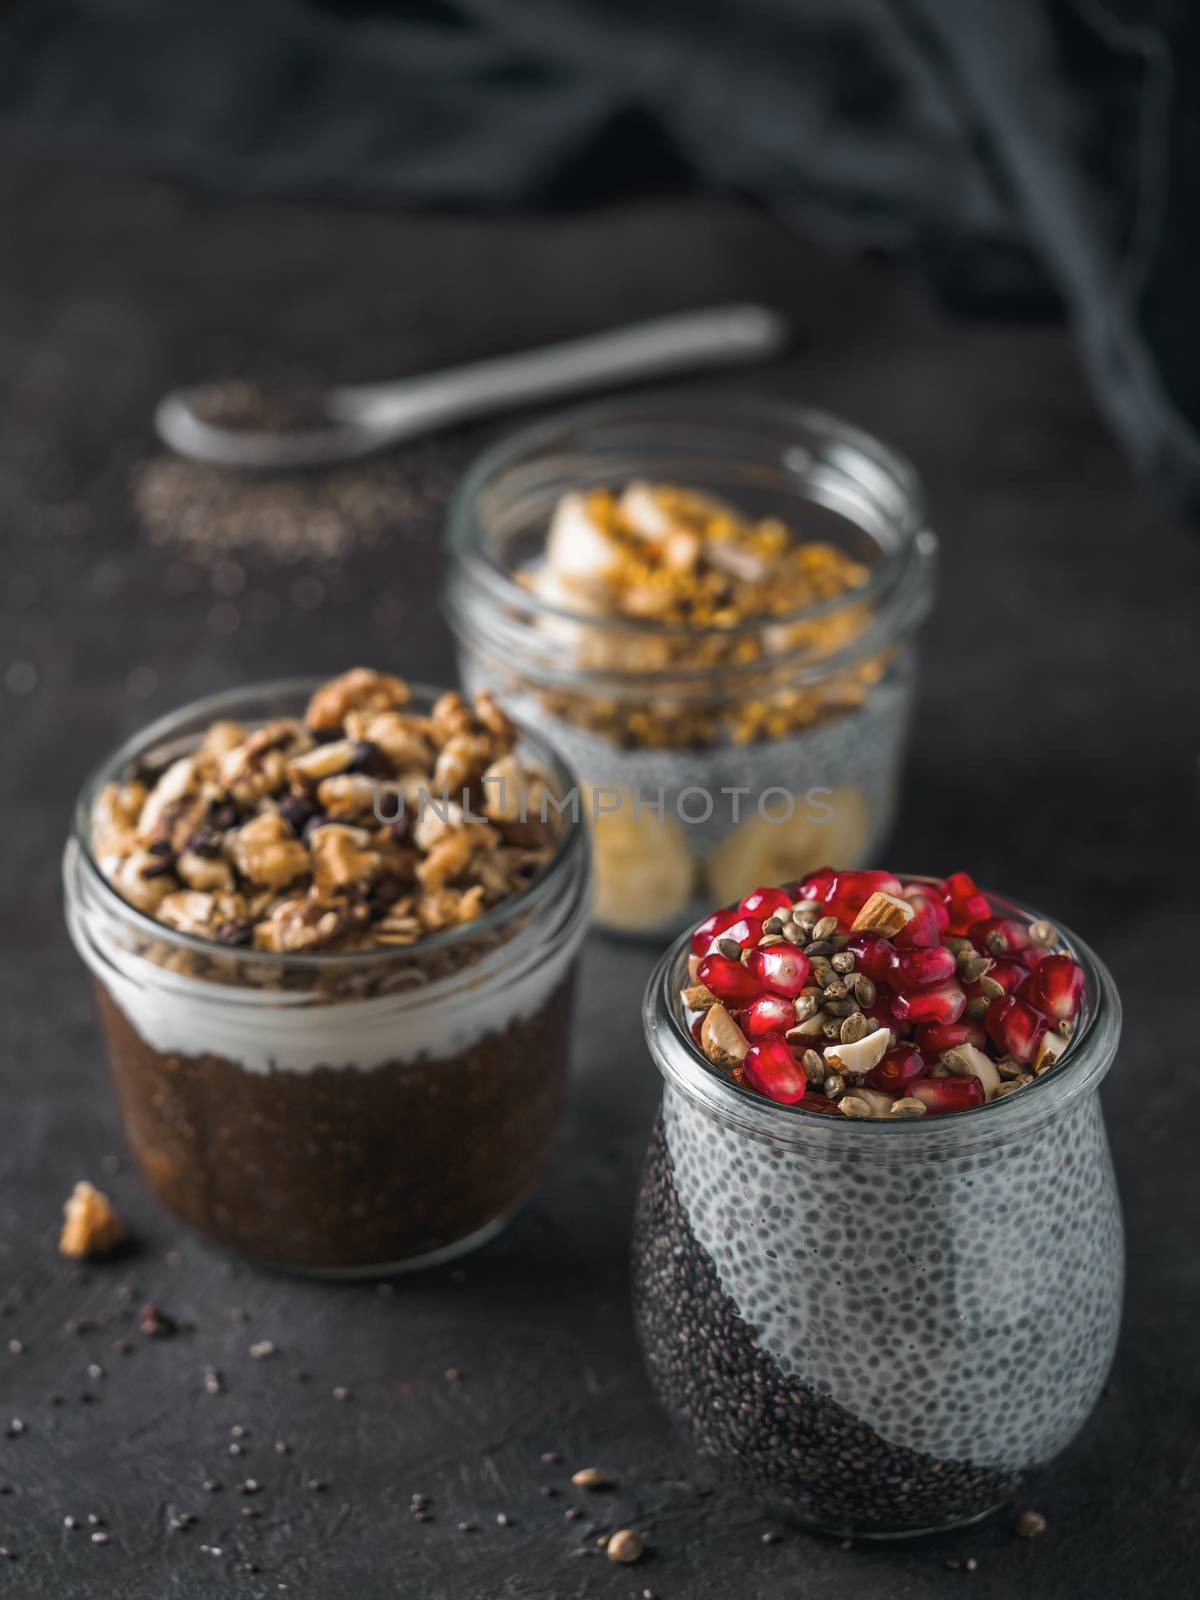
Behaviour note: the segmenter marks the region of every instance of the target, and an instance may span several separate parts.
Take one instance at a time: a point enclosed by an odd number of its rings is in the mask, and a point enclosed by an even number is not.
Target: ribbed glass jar
[[[450,1259],[498,1232],[535,1185],[560,1124],[565,1090],[574,967],[589,915],[590,879],[586,832],[566,815],[555,856],[531,886],[465,924],[402,947],[287,955],[225,946],[169,928],[122,899],[98,868],[91,849],[92,802],[103,786],[146,758],[157,764],[193,749],[211,722],[228,717],[252,727],[279,717],[300,717],[317,680],[293,680],[211,697],[159,721],[115,752],[84,785],[64,859],[66,917],[73,941],[92,973],[129,1146],[152,1191],[180,1219],[224,1247],[271,1265],[317,1273],[356,1274],[406,1269]],[[553,793],[568,791],[571,777],[542,741],[523,734],[520,757],[546,774]],[[428,710],[438,691],[413,688],[413,710]]]
[[[872,859],[890,825],[912,698],[916,631],[932,601],[936,548],[917,475],[903,457],[836,418],[768,400],[625,399],[574,412],[516,434],[476,462],[456,494],[450,518],[447,611],[459,643],[460,674],[469,688],[491,688],[516,716],[545,734],[583,781],[583,811],[593,826],[597,882],[596,921],[614,931],[660,938],[751,884],[797,878],[826,860],[849,866]],[[869,569],[868,583],[804,611],[747,619],[735,627],[698,629],[564,609],[533,593],[523,581],[538,567],[555,507],[566,493],[603,487],[617,492],[634,480],[677,486],[715,497],[752,519],[776,518],[800,540],[826,542]]]
[[[1061,1452],[1086,1421],[1108,1373],[1119,1327],[1124,1262],[1121,1214],[1097,1090],[1118,1049],[1121,1007],[1109,973],[1086,946],[1059,927],[1065,946],[1084,967],[1088,989],[1078,1028],[1060,1065],[1014,1095],[960,1114],[860,1121],[780,1104],[740,1088],[709,1064],[688,1035],[677,999],[688,969],[686,938],[667,951],[648,984],[644,1016],[648,1048],[664,1079],[663,1101],[645,1167],[634,1232],[634,1309],[648,1371],[665,1409],[701,1454],[773,1510],[801,1523],[846,1536],[892,1536],[941,1529],[979,1518],[1011,1497],[1024,1474]],[[1031,921],[1035,914],[990,895],[998,913]]]

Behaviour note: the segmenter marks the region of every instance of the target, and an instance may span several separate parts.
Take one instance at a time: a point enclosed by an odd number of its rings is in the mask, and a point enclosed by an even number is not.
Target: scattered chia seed
[[[210,1366],[205,1369],[204,1378],[204,1384],[206,1392],[211,1395],[216,1395],[223,1392],[223,1381],[219,1372],[215,1367]]]
[[[326,1486],[322,1480],[314,1477],[308,1480],[305,1487],[310,1491],[315,1492],[320,1492],[324,1490]]]
[[[283,1455],[290,1453],[290,1447],[286,1441],[279,1439],[274,1442],[273,1448],[276,1454]]]
[[[237,1493],[247,1496],[257,1494],[260,1490],[260,1486],[256,1479],[248,1478],[238,1485]]]
[[[91,1534],[91,1542],[97,1545],[103,1545],[109,1543],[109,1537],[108,1533],[102,1530],[97,1530]]]
[[[352,1391],[348,1388],[344,1386],[335,1386],[332,1391],[333,1398],[338,1401],[345,1401],[352,1397]]]
[[[222,1486],[220,1480],[210,1479],[206,1479],[203,1484],[203,1487],[206,1492],[213,1493],[221,1490]]]
[[[72,1530],[77,1529],[79,1525],[78,1520],[74,1515],[68,1514],[63,1517],[63,1525],[65,1529]]]
[[[562,1459],[561,1454],[555,1451],[547,1451],[542,1453],[541,1458],[542,1462],[546,1464],[556,1464],[561,1463]]]
[[[502,1512],[496,1514],[497,1526],[506,1527],[511,1526],[511,1520],[506,1513]]]
[[[1017,1535],[1023,1538],[1033,1538],[1044,1532],[1047,1525],[1047,1519],[1040,1513],[1033,1510],[1023,1510],[1016,1516],[1013,1527]]]
[[[256,1360],[268,1358],[275,1353],[275,1344],[270,1340],[261,1340],[249,1346],[249,1355]]]
[[[173,1336],[177,1331],[177,1325],[172,1317],[163,1311],[152,1302],[148,1302],[142,1308],[139,1321],[140,1332],[145,1336],[159,1338]]]
[[[460,1533],[465,1534],[477,1531],[478,1525],[470,1521],[461,1521],[457,1524],[457,1528]]]
[[[26,1430],[26,1425],[20,1418],[13,1418],[9,1423],[6,1432],[8,1437],[12,1438],[22,1435]]]
[[[13,1338],[8,1341],[8,1348],[10,1353],[14,1355],[19,1355],[23,1353],[25,1349],[23,1342],[19,1339]]]
[[[460,1380],[463,1374],[457,1367],[451,1367],[446,1369],[444,1376],[447,1382],[456,1382]]]

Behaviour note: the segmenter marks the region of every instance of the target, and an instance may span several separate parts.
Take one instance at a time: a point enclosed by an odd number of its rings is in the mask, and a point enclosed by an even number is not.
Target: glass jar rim
[[[931,556],[937,540],[928,526],[924,490],[918,470],[906,457],[871,434],[830,413],[765,396],[700,397],[688,392],[611,400],[569,409],[507,434],[473,461],[452,493],[446,539],[453,559],[476,581],[498,607],[517,605],[534,617],[612,631],[633,638],[739,639],[773,627],[783,628],[808,623],[854,605],[875,604],[898,593],[907,597],[909,577],[918,558]],[[554,441],[575,432],[624,420],[628,423],[728,424],[751,420],[795,432],[798,438],[792,449],[811,454],[800,439],[806,432],[868,471],[879,484],[886,484],[896,501],[890,546],[877,539],[881,553],[864,585],[790,612],[750,617],[734,625],[703,627],[623,616],[600,616],[551,603],[517,583],[503,564],[481,547],[474,508],[490,483],[525,458],[547,452]]]
[[[277,952],[230,946],[169,927],[124,898],[101,871],[91,846],[91,817],[95,798],[106,783],[117,780],[147,750],[178,737],[179,724],[205,716],[214,722],[257,700],[306,700],[327,678],[315,674],[252,683],[204,696],[158,718],[129,737],[92,768],[82,784],[74,806],[71,840],[91,892],[97,894],[102,904],[154,940],[206,957],[234,958],[252,968],[335,973],[360,968],[372,971],[431,953],[450,951],[502,928],[537,901],[586,850],[585,823],[575,807],[568,808],[554,852],[537,877],[521,891],[496,904],[471,921],[431,934],[409,945],[345,951]],[[561,796],[575,787],[575,776],[547,742],[514,719],[522,741],[530,746],[536,762],[550,772]],[[414,702],[431,703],[446,690],[406,679]]]
[[[1120,998],[1108,968],[1085,942],[1055,919],[985,888],[983,892],[998,915],[1014,916],[1023,922],[1048,921],[1056,930],[1058,943],[1082,965],[1085,976],[1085,1016],[1058,1064],[1015,1094],[950,1115],[915,1118],[849,1118],[775,1101],[739,1086],[707,1060],[683,1021],[678,1003],[680,974],[685,972],[692,928],[681,934],[661,956],[648,980],[643,999],[643,1025],[651,1054],[664,1080],[702,1108],[717,1114],[749,1133],[782,1140],[828,1136],[876,1153],[886,1147],[889,1158],[908,1150],[928,1153],[931,1143],[958,1149],[978,1144],[1007,1142],[1054,1114],[1084,1092],[1096,1088],[1113,1063],[1123,1022]],[[939,881],[925,874],[898,874],[905,883]]]

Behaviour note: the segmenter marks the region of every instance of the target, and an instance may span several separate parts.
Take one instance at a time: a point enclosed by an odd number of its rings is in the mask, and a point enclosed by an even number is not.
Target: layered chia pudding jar
[[[760,1072],[716,1067],[699,1044],[680,993],[695,988],[695,953],[685,936],[660,960],[646,991],[644,1018],[649,1049],[665,1083],[646,1163],[634,1230],[634,1301],[640,1343],[658,1397],[683,1434],[726,1480],[737,1481],[773,1513],[843,1537],[888,1537],[940,1530],[979,1519],[1012,1497],[1025,1475],[1057,1456],[1083,1426],[1101,1391],[1116,1346],[1123,1286],[1123,1227],[1098,1092],[1118,1045],[1121,1009],[1110,975],[1086,945],[1060,927],[1058,939],[1083,974],[1082,992],[1065,1051],[1041,1052],[1047,1023],[1010,1034],[1012,1001],[1000,996],[987,1032],[1001,1072],[982,1066],[984,1080],[955,1076],[969,1057],[926,1051],[927,1106],[914,1102],[913,1090],[836,1089],[844,1103],[830,1103],[801,1076],[794,1090]],[[993,912],[1026,928],[1040,922],[1025,908],[989,895]],[[970,1082],[976,1095],[942,1106],[936,1091]],[[1038,1071],[1009,1072],[1008,1043]]]
[[[590,873],[585,830],[537,802],[572,783],[557,757],[484,698],[471,703],[360,668],[322,685],[302,679],[218,695],[161,720],[120,748],[84,785],[63,864],[69,932],[92,974],[128,1144],[153,1193],[180,1219],[221,1246],[271,1266],[337,1276],[405,1270],[455,1257],[497,1233],[534,1188],[561,1123],[575,960],[588,920]]]
[[[915,470],[888,447],[833,417],[768,401],[626,400],[570,413],[516,435],[482,458],[464,479],[451,512],[447,611],[457,636],[464,683],[489,687],[516,715],[546,734],[583,782],[581,806],[594,835],[597,924],[616,932],[662,938],[747,883],[799,876],[827,858],[859,863],[873,856],[891,823],[913,692],[916,632],[931,603],[936,549]]]

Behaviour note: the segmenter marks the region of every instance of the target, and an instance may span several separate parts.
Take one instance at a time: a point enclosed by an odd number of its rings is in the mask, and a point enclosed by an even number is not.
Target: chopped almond
[[[915,908],[909,901],[877,890],[870,897],[857,914],[852,924],[852,931],[863,931],[876,932],[889,938],[903,928],[915,916]]]

